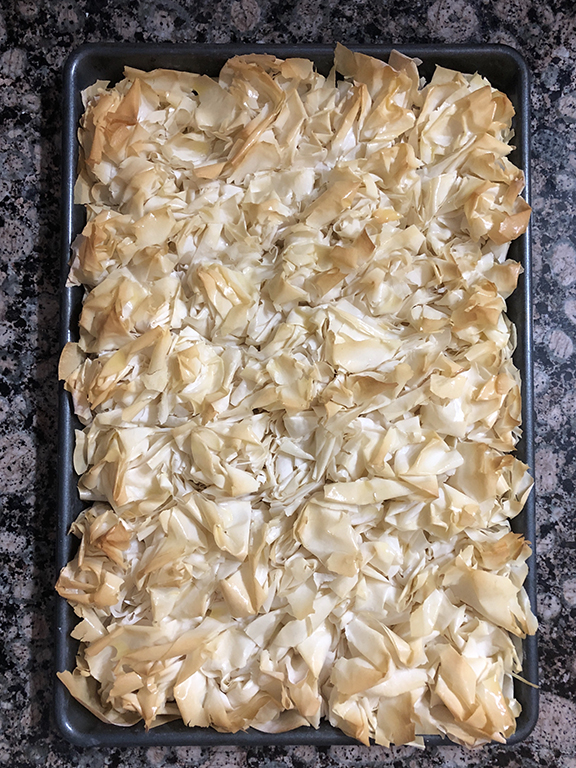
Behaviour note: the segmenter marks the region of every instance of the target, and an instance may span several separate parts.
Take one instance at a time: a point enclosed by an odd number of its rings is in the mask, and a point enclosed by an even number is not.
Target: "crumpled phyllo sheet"
[[[73,244],[73,258],[68,280],[69,285],[82,284],[93,287],[119,268],[128,266],[138,281],[156,280],[171,274],[176,262],[176,255],[170,249],[171,234],[179,229],[170,209],[166,208],[147,215],[145,220],[134,220],[130,215],[123,215],[109,209],[90,211],[89,219],[82,233]]]
[[[81,497],[89,505],[71,528],[80,545],[56,585],[80,618],[72,635],[81,642],[76,669],[59,675],[72,694],[103,721],[128,726],[142,719],[149,728],[179,717],[188,725],[235,731],[252,727],[275,733],[327,720],[364,743],[421,743],[422,734],[440,733],[470,747],[512,735],[520,709],[512,684],[522,667],[518,640],[537,628],[523,584],[531,547],[509,527],[532,489],[527,467],[511,454],[521,433],[521,383],[512,359],[516,336],[504,310],[522,269],[507,257],[508,243],[526,230],[530,209],[521,197],[523,174],[509,160],[513,106],[482,77],[438,68],[428,85],[420,80],[417,63],[394,51],[388,64],[337,46],[334,69],[325,77],[307,60],[253,54],[229,60],[218,78],[178,71],[129,69],[115,87],[101,81],[85,91],[76,200],[87,207],[87,225],[73,246],[69,283],[86,286],[78,338],[63,350],[59,369],[80,420],[74,459]]]

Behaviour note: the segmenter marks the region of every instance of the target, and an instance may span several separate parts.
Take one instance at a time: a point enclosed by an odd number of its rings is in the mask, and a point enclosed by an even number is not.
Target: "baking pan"
[[[73,196],[78,156],[77,127],[82,112],[81,91],[99,79],[115,82],[121,79],[126,65],[146,70],[162,67],[198,72],[216,76],[227,59],[236,55],[257,52],[274,54],[282,58],[305,57],[314,61],[319,71],[326,75],[333,64],[333,45],[252,45],[236,44],[212,45],[118,44],[85,44],[70,55],[64,70],[63,111],[61,297],[60,344],[76,340],[83,289],[66,287],[71,243],[83,227],[85,219],[84,206],[74,205]],[[56,680],[55,695],[55,719],[63,736],[78,746],[178,746],[342,745],[359,743],[324,721],[319,729],[304,727],[286,733],[268,734],[251,729],[234,734],[218,732],[211,728],[187,728],[182,721],[174,721],[146,732],[142,723],[126,728],[103,723],[72,698],[63,685]],[[479,72],[511,99],[516,111],[514,121],[515,147],[510,159],[525,172],[526,180],[525,198],[530,199],[529,112],[529,73],[523,58],[507,46],[404,45],[352,45],[355,50],[386,60],[393,47],[423,61],[419,72],[429,80],[437,64],[469,73]],[[517,456],[533,469],[532,325],[530,234],[530,229],[511,244],[509,255],[522,263],[524,270],[517,289],[508,302],[508,315],[518,328],[518,342],[514,360],[522,375],[522,402],[523,436],[517,447]],[[77,492],[77,477],[73,469],[74,429],[82,427],[74,416],[70,397],[60,384],[59,415],[59,449],[57,567],[61,568],[72,558],[77,541],[67,533],[71,524],[83,507]],[[538,712],[537,667],[537,639],[534,635],[523,640],[523,676],[531,685],[515,680],[515,694],[522,706],[515,734],[507,742],[514,744],[526,738],[536,723]],[[57,597],[55,652],[56,670],[73,669],[78,643],[69,637],[77,618],[64,599]],[[532,492],[523,511],[512,523],[512,528],[534,544],[535,530],[534,496]],[[525,586],[534,611],[536,599],[535,555],[531,555]],[[451,743],[439,736],[428,736],[426,744]]]

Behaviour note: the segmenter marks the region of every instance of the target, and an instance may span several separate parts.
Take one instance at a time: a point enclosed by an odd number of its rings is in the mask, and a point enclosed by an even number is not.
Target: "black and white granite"
[[[176,765],[209,768],[343,768],[363,766],[487,766],[576,768],[576,532],[575,528],[576,324],[576,11],[572,0],[394,0],[158,0],[3,0],[0,9],[0,443],[1,536],[0,764],[14,768],[45,767],[133,768]],[[513,748],[496,746],[468,752],[454,745],[423,752],[407,747],[391,750],[357,747],[265,749],[76,749],[60,739],[51,720],[52,666],[51,618],[53,610],[56,450],[56,388],[58,300],[60,94],[62,65],[69,52],[82,41],[281,42],[497,42],[511,45],[524,55],[533,73],[533,173],[537,427],[538,549],[541,676],[541,720],[529,740]]]

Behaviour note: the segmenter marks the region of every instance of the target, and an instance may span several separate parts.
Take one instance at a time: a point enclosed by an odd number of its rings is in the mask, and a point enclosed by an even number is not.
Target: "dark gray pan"
[[[319,71],[327,75],[333,60],[333,47],[323,45],[213,45],[117,44],[83,45],[69,57],[64,70],[63,110],[61,301],[61,345],[76,338],[83,289],[65,287],[71,243],[84,226],[84,209],[72,202],[78,155],[77,128],[82,109],[80,92],[99,78],[117,83],[126,65],[148,70],[160,67],[199,72],[215,76],[230,56],[259,51],[285,57],[307,57],[314,61]],[[252,729],[234,734],[220,733],[213,729],[188,728],[179,720],[146,732],[141,724],[126,729],[102,723],[71,697],[63,685],[55,681],[55,718],[63,736],[78,746],[120,746],[307,745],[326,746],[358,743],[324,721],[319,729],[303,728],[280,734],[265,734]],[[522,56],[507,46],[399,45],[399,51],[422,60],[421,72],[428,80],[437,65],[486,76],[493,85],[508,95],[516,110],[514,126],[516,148],[510,158],[525,171],[527,199],[530,191],[529,120],[529,72]],[[514,359],[523,379],[523,437],[518,446],[518,457],[533,468],[532,320],[530,232],[511,244],[510,255],[524,266],[518,289],[508,302],[509,315],[518,327],[518,343]],[[82,508],[76,489],[77,479],[73,469],[74,429],[80,426],[74,416],[69,396],[61,388],[59,406],[59,488],[57,564],[59,569],[73,556],[75,541],[68,533],[69,527]],[[69,635],[77,620],[64,599],[58,598],[56,617],[56,670],[73,669],[78,645]],[[536,723],[538,714],[538,690],[521,682],[515,681],[516,696],[522,705],[517,731],[507,744],[513,744],[525,739]],[[535,529],[534,493],[524,510],[512,523],[513,529],[534,543]],[[534,685],[537,681],[537,639],[530,637],[523,641],[524,677]],[[363,45],[353,49],[387,60],[392,45]],[[531,556],[526,586],[533,608],[536,601],[535,559]],[[425,737],[428,744],[448,743],[439,736]]]

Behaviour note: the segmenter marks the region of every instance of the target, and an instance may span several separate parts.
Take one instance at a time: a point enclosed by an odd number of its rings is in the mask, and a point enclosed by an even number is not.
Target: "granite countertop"
[[[119,768],[147,766],[337,768],[352,766],[558,766],[576,768],[576,604],[575,455],[576,399],[574,342],[576,335],[576,13],[572,0],[417,0],[408,4],[399,0],[195,0],[132,0],[6,0],[0,12],[0,405],[1,551],[0,610],[3,638],[0,659],[0,763],[12,768],[81,766]],[[491,746],[471,752],[456,746],[434,748],[423,753],[412,747],[393,749],[359,747],[256,749],[223,748],[79,749],[62,740],[52,721],[52,628],[55,543],[58,319],[60,105],[63,61],[80,42],[106,41],[390,43],[433,42],[505,43],[522,53],[533,73],[533,250],[535,294],[535,373],[537,424],[538,611],[540,620],[541,716],[529,740],[514,747]]]

